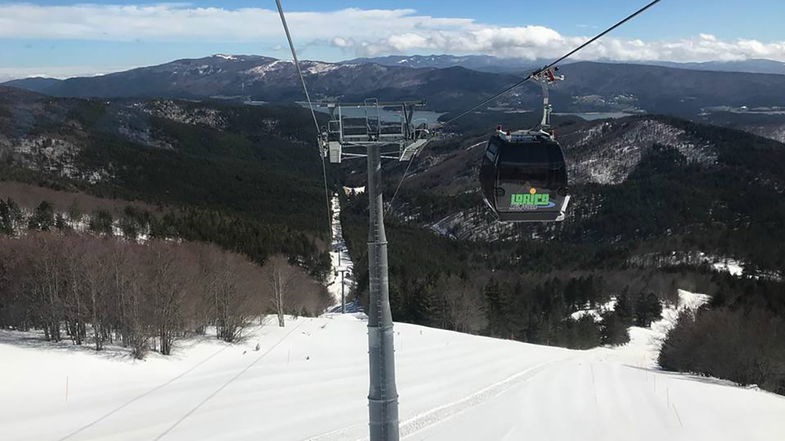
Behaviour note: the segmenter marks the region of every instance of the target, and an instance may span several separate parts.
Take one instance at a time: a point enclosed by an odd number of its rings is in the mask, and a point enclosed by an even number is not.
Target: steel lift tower
[[[415,108],[425,105],[420,101],[394,102],[380,102],[375,99],[368,99],[361,103],[341,103],[317,104],[328,108],[330,119],[326,131],[321,134],[322,154],[333,163],[339,163],[346,159],[367,158],[367,189],[369,200],[369,222],[368,245],[370,303],[368,314],[368,331],[370,376],[369,401],[370,441],[399,441],[398,397],[395,378],[393,327],[389,297],[387,244],[383,215],[382,179],[381,160],[388,159],[409,162],[428,141],[427,124],[417,128],[412,121]]]

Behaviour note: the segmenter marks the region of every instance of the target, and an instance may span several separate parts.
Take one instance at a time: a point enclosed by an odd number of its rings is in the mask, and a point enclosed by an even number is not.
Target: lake
[[[558,116],[577,116],[581,118],[589,121],[593,120],[606,119],[617,119],[635,115],[639,115],[642,113],[616,112],[584,112],[580,113],[554,113],[551,115]]]

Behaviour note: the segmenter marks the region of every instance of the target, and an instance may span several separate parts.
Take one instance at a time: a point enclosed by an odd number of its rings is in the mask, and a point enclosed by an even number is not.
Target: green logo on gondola
[[[511,194],[511,206],[520,207],[528,207],[536,209],[537,208],[551,207],[555,205],[550,200],[549,194],[545,193],[537,193],[535,188],[531,188],[528,194]]]

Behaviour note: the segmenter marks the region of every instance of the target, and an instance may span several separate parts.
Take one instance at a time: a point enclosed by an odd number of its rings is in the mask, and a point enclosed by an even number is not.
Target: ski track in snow
[[[475,393],[455,402],[439,407],[402,423],[400,429],[400,433],[401,437],[407,437],[436,424],[444,421],[465,410],[483,403],[529,380],[557,362],[552,361],[546,362],[520,372],[504,380],[489,386]]]
[[[401,438],[407,437],[445,420],[465,410],[482,403],[499,395],[517,385],[527,381],[554,363],[556,361],[549,361],[524,370],[496,383],[490,385],[472,394],[450,403],[445,404],[400,422],[399,433]],[[349,427],[310,438],[307,441],[355,440],[360,441],[367,440],[368,436],[364,437],[360,434],[368,431],[366,425],[361,423]]]
[[[232,383],[239,378],[266,356],[274,350],[302,325],[302,321],[296,325],[284,336],[280,340],[263,352],[249,364],[230,378],[218,388],[206,397],[195,406],[189,410],[164,431],[156,437],[154,441],[158,441],[164,437],[178,426],[205,404]]]
[[[120,406],[114,409],[95,420],[87,424],[59,439],[58,441],[64,441],[103,421],[116,413],[129,406],[135,402],[148,396],[178,380],[206,363],[229,347],[229,345],[227,345],[216,351],[205,359],[165,382],[131,399]]]

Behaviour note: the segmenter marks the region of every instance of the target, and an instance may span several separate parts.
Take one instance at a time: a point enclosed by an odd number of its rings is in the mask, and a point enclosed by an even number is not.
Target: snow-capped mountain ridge
[[[605,112],[630,110],[679,115],[698,114],[708,108],[727,107],[769,107],[781,105],[785,87],[785,75],[730,72],[696,71],[651,65],[587,62],[563,64],[562,71],[569,79],[554,89],[551,98],[556,108],[564,112]],[[528,72],[545,64],[542,60],[509,60],[484,57],[445,56],[392,57],[385,59],[360,59],[334,63],[311,60],[303,61],[304,73],[309,76],[309,87],[316,98],[356,101],[374,97],[386,100],[426,99],[434,111],[460,111],[496,92],[505,85],[516,81]],[[143,67],[99,76],[56,80],[35,78],[11,81],[8,85],[57,96],[114,98],[121,97],[142,97],[200,99],[212,97],[250,97],[256,101],[296,101],[303,98],[296,72],[290,62],[273,63],[278,60],[263,56],[220,54],[197,59],[182,59],[156,66]],[[500,100],[496,105],[519,110],[533,109],[539,93],[535,85],[525,85]],[[755,90],[768,90],[765,95]]]
[[[13,87],[22,87],[29,83],[31,90],[51,95],[64,96],[118,98],[132,97],[198,99],[212,98],[233,99],[239,101],[279,101],[290,102],[302,100],[302,90],[296,69],[291,61],[259,56],[222,54],[198,59],[183,59],[156,66],[146,67],[95,77],[75,78],[54,82],[44,82],[37,80],[12,82]],[[372,97],[384,100],[395,100],[414,97],[428,99],[435,108],[450,108],[477,100],[494,89],[499,81],[508,81],[508,77],[461,69],[444,72],[432,68],[424,69],[364,63],[330,63],[303,59],[301,67],[313,99],[359,101]],[[447,90],[444,86],[445,82],[452,84]]]

